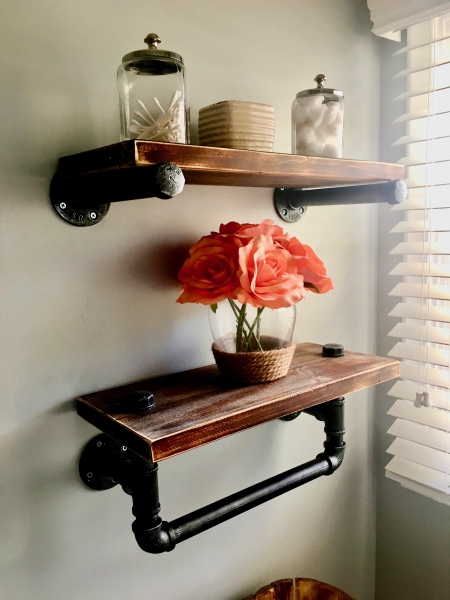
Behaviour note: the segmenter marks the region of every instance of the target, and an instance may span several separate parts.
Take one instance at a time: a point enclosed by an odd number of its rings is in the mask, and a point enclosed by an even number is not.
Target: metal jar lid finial
[[[178,71],[180,63],[183,66],[183,59],[179,54],[166,50],[158,49],[158,45],[162,41],[156,33],[150,33],[145,37],[144,41],[149,47],[126,54],[121,61],[126,64],[124,69],[131,70],[144,74],[160,75],[174,73]]]
[[[149,49],[157,49],[159,43],[161,43],[161,40],[157,34],[153,33],[149,33],[144,40],[144,41],[148,46]]]
[[[326,81],[326,76],[323,74],[318,74],[314,79],[317,83],[317,89],[324,89],[324,87],[323,82]]]
[[[334,96],[343,97],[344,95],[342,91],[329,88],[325,88],[323,84],[327,79],[324,74],[318,74],[313,80],[317,83],[317,87],[312,89],[304,90],[296,94],[296,98],[327,94],[334,95]]]

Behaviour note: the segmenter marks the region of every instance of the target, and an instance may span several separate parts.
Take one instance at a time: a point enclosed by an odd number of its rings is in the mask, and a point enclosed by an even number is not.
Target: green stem
[[[229,299],[229,302],[233,310],[236,317],[238,319],[239,309],[236,305],[236,304],[233,300]],[[247,319],[245,319],[244,322],[246,326],[250,329],[251,326],[250,325]]]
[[[261,307],[257,309],[257,315],[253,323],[250,328],[244,350],[245,351],[250,347],[251,341],[251,337],[253,336],[261,352],[263,350],[260,341],[260,325],[261,315],[265,307]],[[254,330],[257,325],[257,332],[255,335]]]
[[[236,352],[239,352],[238,347],[239,349],[239,344],[238,340],[239,332],[240,317],[242,308],[242,306],[240,310],[232,299],[228,299],[230,305],[233,311],[237,321],[236,345]],[[247,336],[243,330],[243,332],[247,341]],[[242,336],[242,331],[241,333],[241,338]]]
[[[260,316],[265,307],[260,308],[262,309],[258,309],[259,313],[254,321],[257,323],[257,334],[252,333],[254,328],[255,324],[251,326],[246,317],[244,311],[244,319],[242,324],[241,335],[242,339],[242,334],[246,337],[245,348],[246,348],[250,345],[252,335],[258,347],[258,351],[263,351],[260,341]],[[230,305],[233,311],[237,321],[237,327],[239,327],[239,321],[241,313],[242,306],[240,310],[233,299],[228,299]],[[246,334],[244,327],[244,323],[249,330],[249,334]],[[238,353],[238,340],[236,337],[236,350]]]
[[[229,299],[228,300],[236,318],[237,322],[236,346],[236,352],[238,352],[238,331],[240,320],[240,310],[236,305],[233,300]],[[245,333],[244,331],[244,335],[246,336],[246,340],[247,338]]]
[[[242,344],[243,330],[246,313],[247,304],[243,304],[239,313],[238,321],[237,325],[236,348],[236,352],[242,352]]]
[[[236,305],[233,300],[229,299],[228,300],[230,305],[235,315],[236,319],[238,318],[239,311]]]

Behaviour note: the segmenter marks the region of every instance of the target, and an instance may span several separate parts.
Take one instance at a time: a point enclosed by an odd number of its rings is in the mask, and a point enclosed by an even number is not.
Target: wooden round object
[[[216,363],[221,374],[240,383],[257,383],[274,381],[286,375],[289,369],[295,349],[295,344],[291,342],[285,347],[262,351],[233,353],[220,350],[214,343],[212,349]]]
[[[247,596],[244,600],[295,600],[334,600],[356,600],[341,590],[330,585],[316,580],[304,578],[298,578],[296,579],[284,579],[276,581],[269,585],[262,588],[254,595]]]

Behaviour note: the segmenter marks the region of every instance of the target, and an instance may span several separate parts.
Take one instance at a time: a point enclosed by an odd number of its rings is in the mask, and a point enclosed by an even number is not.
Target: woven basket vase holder
[[[284,347],[260,352],[245,352],[235,353],[225,352],[221,350],[213,343],[212,350],[216,363],[221,374],[232,379],[237,382],[242,383],[257,383],[274,381],[286,375],[289,369],[295,349],[295,343],[291,343]]]

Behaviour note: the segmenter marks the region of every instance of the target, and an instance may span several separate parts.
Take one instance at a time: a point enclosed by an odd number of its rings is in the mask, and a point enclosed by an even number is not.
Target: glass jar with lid
[[[292,153],[296,154],[334,158],[342,158],[343,140],[344,96],[342,91],[326,88],[322,85],[326,79],[325,75],[320,74],[315,77],[317,84],[316,88],[302,91],[297,94],[292,106]]]
[[[132,52],[124,56],[118,70],[117,76],[120,110],[121,132],[121,141],[135,139],[181,143],[189,143],[188,110],[186,105],[185,72],[183,60],[179,54],[157,48],[161,41],[157,34],[151,33],[143,40],[148,44],[148,48]]]

